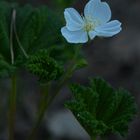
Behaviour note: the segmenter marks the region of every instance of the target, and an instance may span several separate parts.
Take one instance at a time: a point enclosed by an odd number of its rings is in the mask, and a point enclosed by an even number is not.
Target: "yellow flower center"
[[[84,30],[88,32],[94,30],[99,24],[100,26],[100,22],[97,20],[93,20],[92,18],[88,17],[84,18],[86,17],[83,17],[84,23]]]
[[[94,30],[95,27],[93,23],[86,23],[84,26],[84,30],[88,32],[92,30]]]

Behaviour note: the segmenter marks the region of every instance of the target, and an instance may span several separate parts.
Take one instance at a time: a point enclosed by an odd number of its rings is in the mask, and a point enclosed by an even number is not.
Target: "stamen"
[[[87,18],[83,17],[84,23],[85,23],[84,26],[84,30],[88,32],[95,29],[95,26],[96,28],[99,24],[100,26],[100,24],[99,20],[94,20],[90,17],[85,17]]]

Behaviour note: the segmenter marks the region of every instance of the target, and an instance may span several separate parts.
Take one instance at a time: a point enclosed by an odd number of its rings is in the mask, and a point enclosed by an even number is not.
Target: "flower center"
[[[88,32],[92,30],[94,30],[95,26],[94,23],[86,23],[84,26],[84,30]]]
[[[88,32],[94,30],[99,24],[100,26],[100,22],[97,20],[93,20],[92,18],[88,17],[84,18],[86,17],[83,17],[84,23],[84,30]]]

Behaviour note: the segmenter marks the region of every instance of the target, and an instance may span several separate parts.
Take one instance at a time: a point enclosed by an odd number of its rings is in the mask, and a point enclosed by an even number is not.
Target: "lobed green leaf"
[[[123,89],[118,89],[116,90],[111,87],[105,80],[98,78],[94,78],[96,79],[91,79],[89,86],[85,86],[74,84],[71,86],[71,90],[73,94],[73,99],[65,104],[67,108],[71,110],[77,119],[85,129],[91,136],[104,136],[109,133],[118,133],[123,136],[127,134],[129,124],[132,120],[136,114],[136,105],[133,96],[127,91]]]

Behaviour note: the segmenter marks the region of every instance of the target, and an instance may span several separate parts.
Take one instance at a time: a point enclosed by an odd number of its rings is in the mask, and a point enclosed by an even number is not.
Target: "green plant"
[[[110,133],[117,133],[123,136],[127,135],[129,121],[130,122],[136,114],[136,104],[135,104],[133,96],[127,91],[123,89],[118,89],[116,90],[112,88],[109,84],[102,79],[98,78],[94,78],[96,79],[92,79],[89,85],[90,86],[84,86],[76,84],[71,85],[71,90],[73,94],[73,98],[70,102],[69,100],[66,104],[66,107],[69,108],[77,119],[79,121],[89,134],[92,137],[97,138],[95,137],[100,136],[102,137]]]
[[[11,86],[11,92],[9,96],[9,111],[8,115],[9,135],[9,140],[14,140],[14,129],[16,112],[17,90],[17,81],[18,71],[23,68],[34,75],[38,78],[38,83],[42,92],[42,98],[39,104],[35,119],[35,123],[31,131],[29,138],[30,140],[34,139],[37,131],[43,119],[44,115],[48,108],[48,107],[59,93],[61,89],[65,86],[76,70],[86,67],[88,64],[81,50],[81,45],[68,44],[62,37],[60,30],[63,24],[62,15],[58,11],[59,7],[63,8],[73,3],[73,0],[68,1],[60,0],[55,1],[55,5],[57,5],[57,11],[51,9],[46,6],[34,7],[30,5],[21,5],[15,2],[8,2],[1,0],[0,3],[0,48],[0,78],[10,78]],[[75,84],[70,87],[73,94],[73,100],[66,103],[66,107],[72,111],[77,119],[87,131],[93,140],[98,136],[102,137],[111,132],[120,134],[121,135],[125,135],[128,129],[128,124],[133,118],[136,112],[134,100],[130,93],[123,89],[116,90],[114,89],[102,79],[93,79],[87,87]],[[55,85],[52,96],[50,90]],[[115,25],[116,29],[120,28],[120,24],[119,27]],[[87,23],[86,27],[91,24]]]

